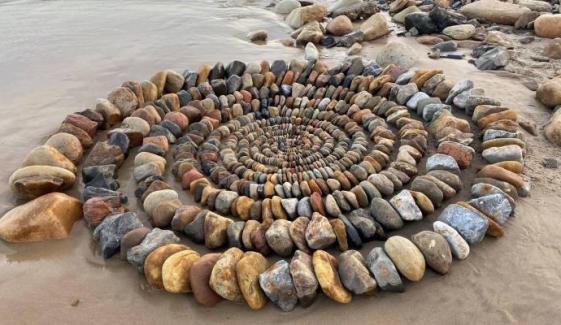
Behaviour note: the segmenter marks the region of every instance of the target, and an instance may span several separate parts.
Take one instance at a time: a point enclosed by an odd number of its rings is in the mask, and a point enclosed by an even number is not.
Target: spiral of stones
[[[319,287],[329,298],[342,303],[350,302],[353,294],[368,294],[377,290],[404,291],[403,278],[413,282],[422,280],[427,265],[439,274],[447,273],[453,258],[467,259],[470,247],[487,236],[500,237],[504,232],[503,227],[514,212],[514,199],[528,194],[528,185],[521,176],[526,145],[516,123],[517,114],[486,95],[469,80],[454,83],[446,79],[440,70],[408,70],[391,65],[384,69],[356,58],[329,69],[322,62],[274,61],[271,66],[265,61],[258,65],[235,61],[225,67],[220,63],[181,74],[168,70],[157,73],[149,81],[124,83],[106,98],[98,100],[96,108],[68,116],[59,131],[76,137],[84,149],[93,145],[82,167],[84,216],[105,259],[118,253],[145,275],[149,284],[172,293],[193,293],[198,303],[212,306],[221,300],[244,301],[253,309],[261,309],[269,299],[285,311],[312,303]],[[433,231],[423,231],[409,238],[386,235],[410,222],[421,220],[463,189],[461,174],[477,157],[471,145],[475,137],[469,121],[452,115],[452,111],[472,118],[483,141],[480,148],[485,163],[470,189],[472,200],[448,205],[433,224]],[[54,175],[41,176],[31,169],[34,159],[27,158],[23,168],[9,179],[14,193],[29,198],[67,187],[76,179]],[[126,155],[135,155],[133,177],[138,186],[135,193],[154,228],[145,227],[135,212],[128,212],[126,195],[118,191],[117,172]],[[177,192],[165,179],[166,170],[170,170],[200,206],[183,205]],[[178,233],[211,249],[230,248],[223,253],[200,254],[179,242]],[[384,248],[376,247],[364,258],[357,250],[365,240],[385,240]],[[424,168],[419,168],[431,139],[437,140],[437,152],[426,159]],[[265,257],[272,253],[293,259],[281,260],[270,266]],[[106,140],[93,143],[97,128],[107,128]],[[342,253],[337,258],[325,251],[335,244]],[[76,164],[82,157],[71,157],[71,150],[58,149]],[[50,184],[32,192],[30,188],[39,181]],[[166,157],[173,156],[171,169]]]

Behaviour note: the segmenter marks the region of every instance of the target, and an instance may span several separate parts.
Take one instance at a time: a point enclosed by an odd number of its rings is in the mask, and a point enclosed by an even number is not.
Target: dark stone
[[[437,26],[431,19],[428,13],[422,12],[415,12],[410,14],[405,17],[405,26],[407,30],[409,30],[414,27],[418,30],[419,34],[428,34],[440,32]]]
[[[428,15],[437,27],[440,32],[445,28],[450,26],[464,24],[467,22],[467,18],[461,14],[457,12],[436,6],[435,6]]]
[[[128,197],[125,195],[123,193],[108,189],[89,186],[85,186],[84,190],[82,193],[82,199],[84,202],[94,197],[118,197],[120,200],[122,204],[124,204],[128,202]]]
[[[355,31],[341,37],[337,43],[337,46],[344,47],[350,47],[355,43],[359,43],[363,41],[364,39],[364,32],[359,30],[360,31]]]
[[[151,143],[146,143],[148,144],[145,144],[140,147],[138,152],[147,152],[155,154],[161,156],[165,156],[166,152],[159,146],[155,144]]]
[[[370,210],[371,216],[385,228],[389,230],[396,230],[402,228],[404,223],[399,214],[392,206],[389,202],[380,198],[376,198],[371,201],[370,206]]]
[[[228,71],[228,76],[236,75],[241,76],[245,70],[246,68],[246,64],[243,62],[236,60],[234,61],[233,61],[229,64],[227,69]]]
[[[204,243],[204,225],[205,217],[209,210],[203,210],[199,212],[193,221],[185,226],[184,233],[189,238],[194,242],[199,244]]]
[[[373,240],[376,235],[376,226],[371,218],[368,209],[358,209],[351,212],[348,216],[349,221],[351,222],[354,227],[358,232],[360,236],[363,241],[369,241]]]
[[[143,227],[142,223],[138,218],[135,213],[131,212],[125,212],[127,213],[111,215],[105,218],[94,230],[93,235],[96,241],[98,241],[102,255],[106,260],[119,251],[120,247],[120,242],[123,236],[128,232],[134,229]]]
[[[347,239],[349,246],[353,248],[358,249],[362,248],[362,240],[360,235],[356,228],[353,225],[349,219],[343,215],[340,215],[338,218],[343,222],[345,226],[345,230],[347,235]]]

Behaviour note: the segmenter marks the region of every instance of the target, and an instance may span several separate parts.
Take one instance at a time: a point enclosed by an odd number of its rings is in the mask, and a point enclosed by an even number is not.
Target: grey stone
[[[496,70],[501,68],[507,65],[510,59],[510,54],[505,50],[501,48],[497,47],[493,49],[486,52],[474,61],[475,66],[480,70]]]
[[[470,244],[475,244],[483,240],[488,227],[488,222],[485,217],[471,210],[456,204],[451,204],[442,212],[438,219],[439,220],[449,225],[453,228]]]
[[[126,213],[110,215],[103,220],[95,229],[93,233],[94,238],[99,244],[102,256],[107,260],[120,250],[120,243],[123,236],[128,232],[137,228],[143,227],[142,223],[138,218],[134,212],[127,212]]]
[[[437,170],[446,170],[455,172],[459,172],[459,167],[455,159],[449,155],[443,154],[438,154],[438,153],[431,156],[427,159],[426,166],[426,171]]]
[[[416,111],[417,107],[418,104],[420,100],[429,98],[431,97],[427,94],[423,92],[419,92],[415,94],[406,102],[406,107],[411,110]]]
[[[495,163],[505,161],[516,161],[523,162],[523,155],[522,150],[519,146],[515,145],[508,145],[500,147],[493,147],[483,150],[482,155],[485,160],[489,163]]]
[[[295,219],[298,215],[297,214],[297,206],[299,202],[297,198],[290,198],[288,199],[281,199],[281,204],[288,216],[291,220]]]
[[[458,82],[457,82],[450,91],[445,103],[449,105],[453,103],[453,99],[459,94],[467,90],[471,89],[474,85],[473,81],[469,80],[462,80]]]
[[[239,196],[238,193],[231,191],[222,191],[217,195],[216,199],[215,204],[216,211],[222,214],[226,214],[226,215],[230,213],[231,207],[232,202]]]
[[[423,216],[421,210],[416,204],[414,198],[408,190],[403,190],[389,200],[391,204],[398,212],[403,220],[407,221],[411,221],[422,220]]]
[[[186,225],[183,231],[187,237],[196,243],[204,243],[204,228],[205,218],[209,210],[201,210],[197,215],[190,223]]]
[[[376,282],[367,269],[365,260],[360,252],[353,250],[348,250],[339,255],[338,260],[338,272],[343,286],[354,294],[359,295],[373,292],[376,288]]]
[[[245,226],[245,222],[243,221],[238,221],[236,222],[230,223],[227,228],[227,232],[228,246],[231,247],[236,247],[242,249],[243,249],[243,245],[241,237],[243,230]]]
[[[491,218],[496,221],[500,224],[505,224],[513,212],[513,208],[510,202],[507,198],[506,194],[492,194],[470,200],[468,203]]]
[[[399,214],[392,206],[389,202],[385,200],[380,198],[376,198],[371,201],[370,206],[370,213],[373,218],[382,225],[385,229],[390,230],[396,230],[402,228],[404,223]]]
[[[312,216],[313,211],[311,205],[309,197],[304,197],[298,201],[297,210],[298,216],[303,216],[309,218],[313,217]]]
[[[173,243],[177,243],[181,240],[170,230],[163,230],[159,228],[154,228],[149,232],[140,244],[131,248],[127,253],[127,261],[137,268],[138,272],[143,272],[144,268],[144,261],[147,256],[154,250],[159,247],[164,245]]]
[[[265,237],[268,245],[275,253],[281,256],[290,256],[294,248],[294,244],[290,236],[289,230],[291,222],[287,220],[281,219],[276,219],[272,224],[265,233]]]
[[[374,247],[369,253],[366,259],[366,263],[371,273],[373,274],[377,284],[382,290],[387,291],[404,292],[404,287],[402,281],[396,267],[381,247]]]
[[[395,100],[399,105],[405,105],[409,99],[413,96],[419,91],[417,85],[413,83],[411,83],[401,86],[396,86],[398,90],[397,89],[397,94]]]
[[[376,235],[376,226],[374,222],[371,218],[369,211],[366,209],[358,209],[353,211],[348,215],[348,219],[354,227],[358,232],[360,236],[363,241],[369,241],[373,240]]]
[[[306,307],[310,305],[314,300],[317,294],[318,284],[314,271],[312,261],[312,257],[303,251],[297,250],[296,251],[290,263],[290,272],[296,292],[296,294],[301,306]]]
[[[259,275],[259,283],[261,288],[267,297],[283,311],[290,311],[294,309],[298,301],[296,290],[289,269],[289,263],[283,259],[274,264],[265,271]]]

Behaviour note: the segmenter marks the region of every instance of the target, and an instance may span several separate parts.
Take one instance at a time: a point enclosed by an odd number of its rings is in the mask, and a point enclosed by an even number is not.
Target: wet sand
[[[426,48],[413,40],[391,37],[364,44],[363,57],[372,58],[388,39],[396,39],[412,46],[420,58],[419,67],[443,69],[450,80],[472,79],[489,94],[516,110],[522,118],[536,122],[540,133],[537,137],[528,136],[529,146],[525,176],[532,181],[532,196],[518,201],[517,216],[509,221],[505,237],[498,240],[488,238],[472,249],[471,257],[462,262],[455,261],[449,274],[441,277],[429,271],[421,283],[409,284],[404,294],[380,293],[373,297],[355,297],[351,305],[340,305],[321,295],[311,307],[284,313],[270,304],[263,310],[254,313],[247,306],[224,302],[211,309],[201,308],[189,296],[169,294],[148,288],[142,276],[126,263],[114,258],[106,262],[97,254],[90,232],[82,222],[76,223],[69,239],[41,243],[10,245],[0,241],[0,324],[60,324],[171,323],[205,324],[223,322],[230,324],[265,323],[333,323],[350,322],[396,324],[420,323],[433,324],[497,323],[552,324],[561,319],[561,242],[558,238],[561,228],[561,171],[542,168],[541,163],[545,157],[561,157],[561,151],[544,140],[542,128],[551,113],[533,100],[533,94],[515,78],[504,77],[504,73],[480,72],[465,61],[431,60],[426,57]],[[0,121],[0,212],[5,212],[17,204],[7,186],[8,177],[33,147],[43,142],[58,126],[66,114],[92,106],[97,97],[103,97],[126,80],[144,80],[160,69],[196,69],[202,63],[228,62],[234,59],[249,61],[302,58],[302,50],[282,46],[277,40],[288,37],[291,30],[283,22],[281,17],[264,8],[264,1],[162,1],[154,2],[70,1],[34,1],[0,1]],[[266,28],[270,41],[264,46],[248,43],[245,39],[246,32]],[[436,213],[421,222],[407,226],[398,234],[408,235],[430,227]],[[321,50],[321,57],[331,62],[344,58],[345,49]],[[131,198],[134,186],[130,180],[130,169],[124,168],[119,179]],[[363,249],[364,253],[383,242],[373,242]],[[134,199],[130,209],[137,209]]]

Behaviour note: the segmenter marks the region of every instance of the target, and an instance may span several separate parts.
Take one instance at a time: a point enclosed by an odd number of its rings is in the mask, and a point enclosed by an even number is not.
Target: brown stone
[[[210,253],[204,255],[192,264],[190,271],[190,281],[191,287],[195,300],[200,304],[207,307],[212,307],[221,301],[222,297],[220,296],[211,288],[209,283],[212,271],[217,261],[221,258],[222,254],[218,253]]]
[[[0,238],[8,242],[22,242],[41,241],[55,239],[62,239],[68,236],[74,223],[82,217],[82,203],[77,199],[62,193],[55,192],[44,195],[24,204],[14,208],[6,213],[0,220]]]
[[[231,219],[224,217],[212,212],[208,212],[204,220],[204,225],[205,247],[212,249],[221,247],[226,244],[227,240],[227,229],[229,224],[234,223]]]
[[[84,202],[83,207],[83,215],[84,219],[89,227],[93,229],[99,225],[103,220],[107,216],[111,214],[118,213],[123,213],[127,210],[121,206],[120,197],[94,197]]]
[[[127,260],[127,253],[129,249],[140,244],[148,233],[150,232],[150,228],[143,227],[137,228],[132,230],[128,232],[121,238],[120,247],[120,260]]]

